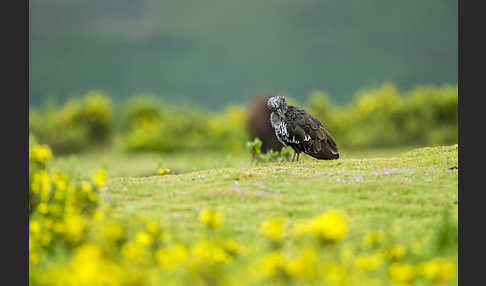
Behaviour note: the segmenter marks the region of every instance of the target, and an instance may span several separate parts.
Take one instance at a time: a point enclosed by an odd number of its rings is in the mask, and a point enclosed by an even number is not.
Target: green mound
[[[305,219],[332,208],[339,209],[349,214],[352,230],[349,239],[358,238],[368,229],[399,227],[414,238],[424,235],[439,219],[444,209],[450,210],[457,217],[458,177],[457,169],[451,167],[458,166],[458,145],[417,149],[388,158],[342,159],[331,161],[318,161],[306,156],[303,161],[280,164],[267,164],[250,167],[211,169],[183,174],[145,177],[121,177],[112,179],[108,189],[103,195],[105,202],[112,205],[114,212],[118,217],[129,220],[135,216],[140,216],[163,220],[178,233],[190,237],[202,228],[195,222],[199,211],[206,207],[217,208],[226,214],[223,231],[245,241],[254,241],[257,237],[258,224],[269,217],[279,215],[295,220]]]

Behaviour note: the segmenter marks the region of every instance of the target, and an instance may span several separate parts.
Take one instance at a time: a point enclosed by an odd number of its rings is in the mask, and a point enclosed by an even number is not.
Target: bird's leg
[[[300,153],[297,153],[297,161],[299,161],[300,157]]]
[[[292,157],[291,162],[293,162],[295,158],[296,154],[295,150],[294,153]]]

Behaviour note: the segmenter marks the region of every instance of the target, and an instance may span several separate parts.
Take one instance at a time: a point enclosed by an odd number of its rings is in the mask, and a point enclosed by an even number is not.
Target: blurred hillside
[[[457,83],[457,1],[448,0],[370,1],[307,0],[303,1],[278,0],[258,1],[237,1],[215,0],[210,3],[202,1],[108,0],[104,1],[84,0],[30,0],[30,100],[32,105],[38,105],[48,96],[64,101],[69,96],[83,94],[92,89],[100,89],[108,92],[116,101],[141,92],[152,93],[214,108],[222,107],[231,102],[245,103],[253,92],[261,90],[284,92],[298,100],[304,100],[312,90],[325,90],[336,104],[348,103],[357,89],[388,81],[396,83],[399,89],[409,89],[419,84]]]
[[[244,151],[246,142],[254,138],[247,133],[248,111],[244,105],[229,105],[222,111],[215,112],[193,105],[175,105],[161,99],[147,96],[135,96],[123,101],[115,100],[100,90],[92,90],[82,97],[70,98],[65,105],[45,105],[41,108],[31,108],[29,119],[29,131],[41,141],[49,144],[56,153],[72,153],[109,145],[115,137],[122,138],[125,151],[154,151],[164,153],[221,151],[235,153]],[[393,83],[385,83],[374,89],[361,89],[353,102],[345,106],[335,106],[329,97],[323,91],[316,91],[300,105],[323,122],[338,143],[338,147],[355,148],[377,148],[419,145],[423,146],[448,145],[457,143],[457,112],[458,92],[457,85],[429,86],[418,86],[406,91],[399,91]],[[263,116],[257,120],[266,121],[268,117]],[[294,100],[289,97],[289,103],[293,104]],[[273,136],[273,130],[269,130]]]

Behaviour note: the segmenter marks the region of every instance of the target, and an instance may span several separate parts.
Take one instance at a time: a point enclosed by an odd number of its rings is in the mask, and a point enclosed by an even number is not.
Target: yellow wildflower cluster
[[[213,230],[218,229],[222,222],[222,217],[221,213],[215,210],[211,209],[205,209],[199,213],[199,221]]]
[[[108,176],[106,170],[102,169],[98,169],[93,172],[92,180],[96,187],[100,188],[105,187],[105,184],[108,178]]]
[[[334,243],[339,241],[343,239],[346,235],[348,231],[348,221],[345,215],[339,211],[335,210],[330,210],[318,216],[311,220],[296,226],[295,231],[297,234],[301,234],[310,233],[322,243]]]
[[[51,249],[56,245],[62,245],[72,247],[82,243],[85,238],[85,234],[87,226],[87,221],[98,205],[98,188],[87,182],[78,183],[70,182],[67,176],[57,172],[48,170],[45,164],[51,157],[51,152],[49,146],[34,144],[30,148],[32,151],[29,162],[30,175],[29,196],[29,217],[30,227],[29,236],[31,263],[35,264],[39,263],[40,258],[48,254]]]
[[[372,248],[377,246],[384,241],[385,235],[386,234],[382,231],[375,231],[366,233],[363,238],[363,242],[365,246],[370,247]]]
[[[415,277],[416,273],[415,272],[415,268],[414,266],[407,263],[401,262],[394,262],[394,263],[390,265],[388,271],[391,278],[397,283],[401,285],[406,285],[412,281]]]
[[[171,170],[167,168],[164,169],[160,168],[159,168],[157,172],[158,175],[162,175],[170,173]]]
[[[29,255],[29,277],[31,285],[149,285],[358,285],[451,285],[457,275],[457,254],[443,253],[430,255],[416,242],[400,241],[393,232],[371,231],[361,236],[352,235],[348,238],[349,221],[344,213],[336,210],[330,210],[293,226],[291,221],[281,217],[264,220],[259,229],[263,243],[257,245],[240,243],[228,234],[229,228],[222,232],[218,230],[223,222],[223,214],[218,210],[207,208],[199,212],[198,220],[206,228],[192,237],[182,237],[177,233],[172,233],[158,221],[133,221],[129,224],[117,220],[108,209],[100,207],[98,193],[106,180],[106,173],[98,170],[99,181],[94,178],[90,181],[73,182],[68,176],[48,169],[45,164],[35,164],[30,178]],[[292,227],[296,232],[285,232],[286,227]]]
[[[379,253],[373,253],[375,254],[367,255],[361,255],[356,258],[355,262],[357,267],[361,269],[368,270],[374,270],[376,269],[383,264],[384,260],[384,256]]]
[[[418,266],[418,274],[423,276],[439,285],[451,279],[455,271],[454,267],[455,267],[453,263],[442,258],[434,258],[429,261],[421,262]]]
[[[284,230],[285,219],[283,218],[274,218],[263,222],[260,228],[262,234],[270,238],[275,241],[279,241],[283,238]]]
[[[45,162],[49,161],[52,157],[52,152],[49,146],[45,145],[35,144],[29,151],[29,158],[31,162],[45,163]]]

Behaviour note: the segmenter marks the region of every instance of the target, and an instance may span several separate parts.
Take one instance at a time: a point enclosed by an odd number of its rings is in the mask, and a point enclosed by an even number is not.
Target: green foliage
[[[136,151],[179,152],[184,151],[209,151],[242,152],[248,139],[245,107],[241,105],[231,105],[220,112],[209,112],[190,105],[176,105],[150,95],[139,95],[126,100],[119,113],[113,114],[111,99],[99,91],[93,91],[78,99],[72,99],[62,106],[48,106],[41,110],[31,110],[30,115],[30,131],[42,142],[48,143],[56,153],[81,151],[90,146],[108,142],[115,130],[114,121],[127,151]],[[334,137],[339,147],[352,148],[369,148],[414,145],[440,145],[457,143],[457,86],[444,85],[440,87],[428,86],[420,86],[401,93],[392,83],[386,83],[376,88],[363,89],[356,93],[354,102],[348,106],[334,106],[326,93],[318,90],[313,92],[304,106],[313,115],[318,118]],[[257,160],[269,162],[279,159],[277,154],[269,153],[261,157]],[[288,104],[303,106],[290,97],[286,96]]]
[[[122,121],[124,130],[136,125],[141,125],[147,122],[148,123],[161,119],[161,113],[163,104],[161,100],[149,95],[138,95],[128,99],[123,105],[123,114]]]
[[[262,163],[279,162],[277,163],[289,162],[293,153],[292,147],[285,147],[279,152],[273,150],[269,150],[266,154],[261,154],[261,149],[262,143],[260,139],[256,138],[252,141],[248,141],[246,144],[247,151],[252,155],[252,160],[258,163]]]
[[[29,113],[29,129],[32,134],[36,136],[39,141],[48,143],[54,149],[56,153],[65,153],[81,151],[93,145],[99,145],[109,142],[113,134],[112,101],[106,94],[100,91],[90,91],[81,98],[72,98],[66,102],[63,106],[48,106],[43,110],[34,110]]]
[[[443,253],[452,250],[452,251],[457,250],[458,238],[458,226],[456,222],[455,224],[456,219],[454,219],[449,210],[445,208],[442,215],[441,219],[435,231],[433,238],[432,249],[433,253]]]
[[[386,83],[377,88],[365,89],[356,93],[356,101],[349,106],[342,108],[331,108],[329,98],[323,92],[313,92],[308,104],[310,112],[322,121],[324,125],[333,135],[340,146],[359,148],[364,147],[375,147],[409,145],[437,145],[457,143],[457,104],[458,100],[457,87],[446,85],[441,87],[421,86],[405,92],[400,93],[392,83]]]
[[[247,138],[245,123],[245,109],[241,106],[228,106],[223,113],[216,114],[210,114],[191,106],[179,106],[158,100],[147,98],[135,98],[127,103],[124,113],[125,126],[128,126],[126,146],[127,150],[145,150],[165,152],[171,152],[193,150],[209,150],[240,151],[244,148],[243,143]]]
[[[257,158],[261,155],[261,151],[262,141],[258,138],[254,138],[254,140],[253,141],[249,141],[246,143],[246,147],[247,149],[251,154],[253,160],[257,160]]]

